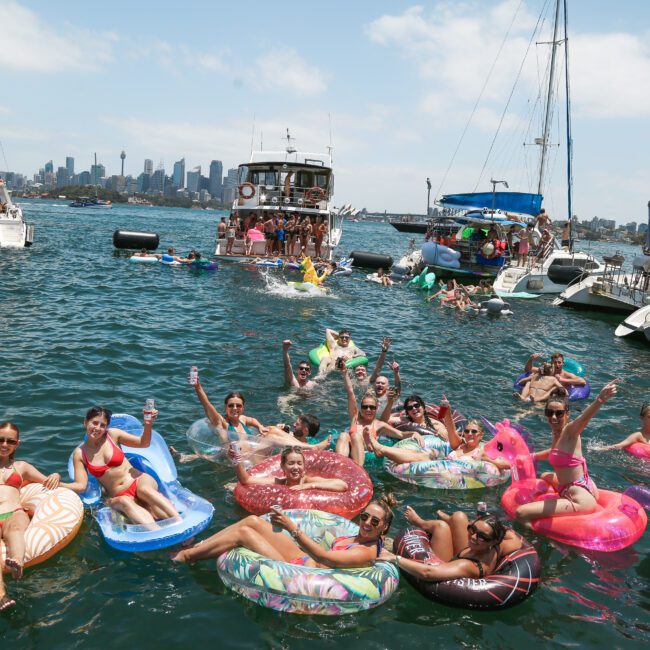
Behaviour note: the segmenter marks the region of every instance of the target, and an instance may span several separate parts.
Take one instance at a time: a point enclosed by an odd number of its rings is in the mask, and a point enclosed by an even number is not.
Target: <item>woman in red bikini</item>
[[[159,491],[157,483],[153,477],[134,468],[126,458],[119,444],[135,448],[146,448],[150,445],[153,423],[157,416],[157,411],[153,411],[151,419],[145,419],[143,433],[140,437],[128,433],[120,429],[108,427],[112,413],[105,408],[94,406],[88,411],[84,421],[87,437],[83,444],[75,450],[73,455],[74,473],[74,482],[60,485],[81,493],[87,489],[88,473],[97,479],[109,497],[106,501],[110,507],[124,514],[133,524],[152,524],[157,520],[179,517],[178,513],[170,501]]]
[[[586,462],[582,454],[581,435],[588,423],[604,403],[617,394],[616,379],[603,387],[596,399],[573,421],[569,421],[569,402],[567,396],[553,395],[546,401],[545,413],[551,427],[552,443],[550,448],[536,453],[532,456],[538,460],[547,460],[556,472],[543,474],[542,478],[551,484],[558,493],[558,498],[539,501],[522,505],[517,509],[516,517],[519,522],[529,527],[532,521],[540,518],[592,512],[597,506],[598,490],[588,473]]]
[[[326,550],[302,531],[294,521],[278,510],[271,513],[270,522],[252,515],[226,528],[209,538],[187,549],[181,549],[170,556],[172,560],[187,563],[216,557],[238,546],[242,546],[271,559],[311,567],[349,568],[371,566],[377,558],[383,546],[383,539],[393,519],[393,508],[396,502],[392,495],[383,495],[379,500],[371,502],[359,516],[359,531],[356,536],[335,538],[330,550]],[[274,526],[290,532],[290,537],[281,532],[274,532]]]
[[[0,423],[0,539],[4,542],[6,549],[5,567],[11,572],[14,580],[22,577],[25,548],[24,534],[30,521],[20,502],[19,489],[23,483],[42,483],[46,489],[54,489],[59,486],[60,478],[59,474],[44,475],[30,464],[24,461],[14,460],[15,452],[20,443],[18,429],[12,422]],[[0,569],[0,612],[15,605],[15,600],[7,596]]]

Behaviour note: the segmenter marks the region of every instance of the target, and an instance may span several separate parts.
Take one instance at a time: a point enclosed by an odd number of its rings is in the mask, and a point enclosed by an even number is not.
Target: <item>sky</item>
[[[110,175],[120,173],[120,150],[126,150],[125,174],[139,175],[146,157],[171,172],[174,161],[184,157],[187,171],[200,164],[206,176],[211,159],[223,160],[225,170],[245,162],[253,149],[282,150],[287,127],[300,151],[322,152],[333,145],[336,204],[377,211],[425,213],[427,202],[426,178],[431,178],[431,204],[440,194],[492,190],[490,179],[505,180],[513,191],[536,191],[539,148],[531,143],[542,135],[541,108],[550,51],[551,0],[441,0],[416,4],[399,0],[330,0],[324,3],[284,2],[128,2],[92,3],[73,0],[57,3],[0,0],[1,33],[0,52],[0,168],[31,175],[52,158],[55,168],[65,165],[65,156],[75,156],[76,172],[89,168],[95,151]],[[621,223],[646,221],[650,191],[650,1],[568,0],[569,49],[573,154],[573,213],[583,220],[596,216]],[[566,219],[566,139],[564,133],[564,78],[558,81],[558,105],[552,114],[547,181],[544,187],[544,206],[554,219]]]

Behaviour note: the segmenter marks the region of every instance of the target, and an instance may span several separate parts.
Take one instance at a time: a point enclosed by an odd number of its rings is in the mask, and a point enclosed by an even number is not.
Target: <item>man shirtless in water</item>
[[[535,402],[544,402],[549,398],[552,391],[556,389],[566,392],[566,390],[560,381],[553,374],[553,365],[550,363],[543,363],[538,371],[523,379],[519,383],[524,385],[521,394],[515,393],[522,401]]]
[[[563,369],[564,357],[562,353],[556,352],[551,356],[551,362],[553,371],[552,374],[561,383],[563,387],[567,388],[571,386],[583,386],[587,383],[585,379]],[[540,368],[533,365],[534,361],[545,356],[541,353],[532,353],[529,358],[524,369],[525,373],[539,372]]]
[[[338,333],[328,328],[326,331],[326,339],[330,354],[322,359],[319,371],[319,375],[324,376],[335,368],[338,359],[348,360],[360,356],[365,356],[365,353],[359,348],[354,345],[350,345],[351,335],[349,330],[342,330]]]

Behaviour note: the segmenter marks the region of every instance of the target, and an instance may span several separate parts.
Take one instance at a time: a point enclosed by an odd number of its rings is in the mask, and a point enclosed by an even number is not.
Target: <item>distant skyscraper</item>
[[[122,150],[120,155],[121,163],[121,176],[124,177],[124,161],[126,157],[126,155],[125,151]]]
[[[184,181],[185,179],[185,160],[184,158],[174,163],[173,172],[172,183],[178,189],[186,187]]]
[[[91,184],[96,185],[102,184],[102,179],[105,179],[106,173],[105,166],[100,163],[96,165],[91,165],[90,175],[91,177]]]
[[[79,174],[78,179],[79,177],[79,185],[83,186],[84,185],[90,185],[91,183],[91,177],[90,172],[86,171],[84,171]]]
[[[58,167],[56,174],[56,187],[63,187],[70,184],[70,177],[68,171],[66,167]]]
[[[144,164],[144,173],[150,176],[153,174],[153,160],[149,159],[145,159]]]
[[[152,174],[150,184],[150,190],[153,192],[164,192],[165,186],[165,172],[162,168],[157,170]]]
[[[191,172],[187,172],[187,188],[189,192],[198,192],[200,188],[201,167],[199,166],[194,168]]]
[[[227,175],[224,179],[224,185],[222,193],[222,198],[223,202],[227,203],[231,203],[235,198],[237,185],[238,173],[238,168],[228,169]]]
[[[53,161],[51,160],[45,164],[44,169],[45,174],[54,172]]]
[[[209,177],[209,191],[212,197],[219,198],[221,197],[223,183],[222,179],[223,175],[223,166],[221,161],[217,160],[213,160],[210,164]]]
[[[136,190],[138,193],[142,193],[147,192],[150,188],[151,175],[144,172],[139,175],[137,179]]]
[[[66,168],[69,176],[71,179],[74,175],[74,157],[66,157]]]

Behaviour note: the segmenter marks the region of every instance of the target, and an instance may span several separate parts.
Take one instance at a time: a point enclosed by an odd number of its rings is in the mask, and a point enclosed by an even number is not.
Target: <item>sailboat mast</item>
[[[559,21],[560,0],[556,0],[554,29],[553,34],[551,60],[545,110],[544,129],[543,134],[542,151],[540,163],[538,187],[537,194],[542,194],[544,175],[546,160],[551,119],[551,112],[553,89],[553,84],[555,75],[557,40]]]
[[[572,234],[573,226],[572,192],[573,188],[572,163],[572,154],[573,156],[572,144],[570,101],[569,66],[568,16],[567,5],[566,0],[563,0],[564,16],[564,36],[565,58],[565,68],[566,122],[567,158],[567,199],[569,234],[569,251],[573,252],[573,238]]]

